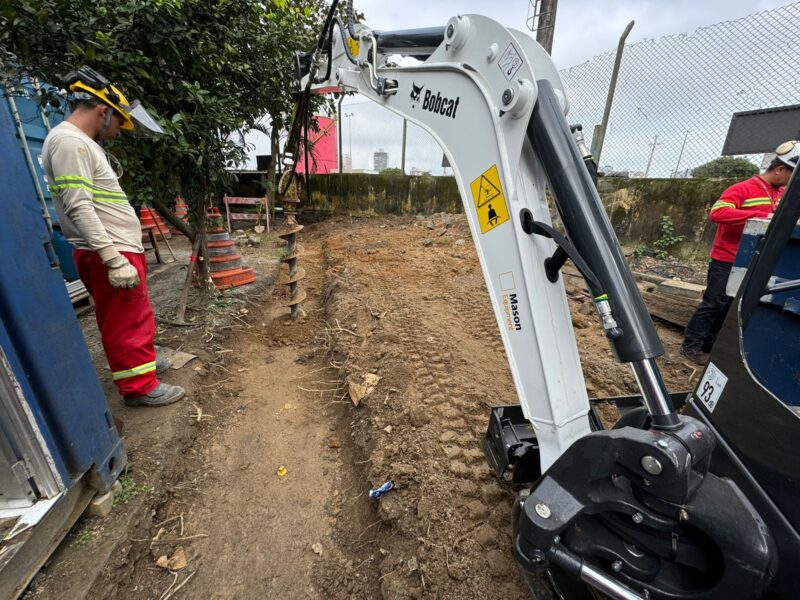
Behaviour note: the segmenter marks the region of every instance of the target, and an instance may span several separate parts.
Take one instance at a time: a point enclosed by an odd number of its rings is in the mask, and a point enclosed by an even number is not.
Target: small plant
[[[83,546],[93,537],[94,533],[91,529],[85,529],[75,536],[70,546],[78,547]]]
[[[675,234],[674,225],[671,217],[664,215],[661,218],[661,236],[654,244],[656,251],[656,257],[660,259],[665,259],[669,253],[669,249],[683,241],[685,236]]]
[[[233,305],[234,299],[229,296],[222,294],[217,294],[212,302],[208,306],[209,311],[216,313],[222,313]]]
[[[120,489],[114,494],[113,505],[126,504],[141,493],[151,493],[155,490],[152,486],[136,482],[131,474],[127,470],[119,477]]]
[[[212,231],[214,230],[223,228],[224,224],[222,216],[212,218],[207,218],[207,228]]]

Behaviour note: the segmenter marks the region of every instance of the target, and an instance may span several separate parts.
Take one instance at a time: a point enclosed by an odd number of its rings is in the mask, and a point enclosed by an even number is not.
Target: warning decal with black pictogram
[[[471,183],[471,189],[482,234],[486,233],[509,219],[509,215],[500,180],[497,166],[493,165],[480,176]]]
[[[488,202],[494,200],[501,192],[485,175],[481,175],[479,183],[479,192],[476,198],[477,207],[480,208]]]

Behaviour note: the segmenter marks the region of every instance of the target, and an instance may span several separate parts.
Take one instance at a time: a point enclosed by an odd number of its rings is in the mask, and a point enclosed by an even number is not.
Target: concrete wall
[[[622,244],[636,246],[651,246],[661,236],[661,216],[666,215],[672,219],[676,235],[685,235],[685,241],[672,253],[686,257],[707,257],[717,226],[710,222],[707,216],[711,206],[726,188],[733,184],[736,180],[684,179],[642,179],[602,178],[599,187],[603,201],[616,233]]]
[[[624,245],[639,246],[651,246],[660,236],[660,221],[663,214],[672,218],[676,234],[685,236],[686,240],[674,253],[688,257],[706,256],[717,227],[707,219],[708,210],[725,188],[736,181],[731,180],[681,179],[644,179],[602,178],[599,186],[602,198],[618,237]],[[418,177],[391,175],[346,174],[312,176],[312,209],[340,212],[409,215],[441,212],[464,212],[454,177]]]
[[[338,174],[311,176],[312,202],[314,209],[340,212],[409,215],[443,212],[455,213],[463,212],[459,193],[453,177],[448,177],[354,174]]]

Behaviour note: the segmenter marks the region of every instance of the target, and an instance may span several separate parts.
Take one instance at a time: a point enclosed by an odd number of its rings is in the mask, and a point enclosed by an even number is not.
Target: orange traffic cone
[[[224,289],[253,283],[255,279],[252,267],[244,266],[236,245],[222,225],[222,215],[216,207],[207,209],[207,216],[209,223],[206,237],[209,255],[209,268],[212,280],[217,289]]]
[[[171,233],[161,218],[154,209],[146,207],[142,207],[140,213],[140,220],[143,233],[143,241],[148,241],[147,233],[147,229],[156,228],[156,235],[159,231],[163,233],[166,239],[171,239]]]
[[[206,234],[207,239],[211,277],[217,289],[224,289],[230,287],[236,287],[254,282],[255,278],[252,268],[244,266],[240,255],[234,241],[230,239],[229,233],[224,231]]]
[[[206,209],[208,223],[207,230],[208,233],[212,233],[225,231],[223,224],[223,217],[218,208],[214,207]]]

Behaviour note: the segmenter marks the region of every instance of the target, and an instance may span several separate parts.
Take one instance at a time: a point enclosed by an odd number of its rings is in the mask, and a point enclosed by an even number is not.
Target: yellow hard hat
[[[125,97],[119,89],[110,84],[104,88],[98,89],[80,80],[69,86],[69,91],[74,93],[80,90],[87,92],[112,108],[122,117],[123,121],[120,128],[124,130],[134,130],[134,124],[130,115],[130,107]]]
[[[138,101],[129,102],[121,91],[100,74],[89,67],[83,66],[79,70],[69,73],[65,79],[65,85],[74,99],[87,99],[94,97],[114,109],[122,118],[121,130],[134,130],[134,121],[150,131],[157,133],[165,133],[161,127]]]

